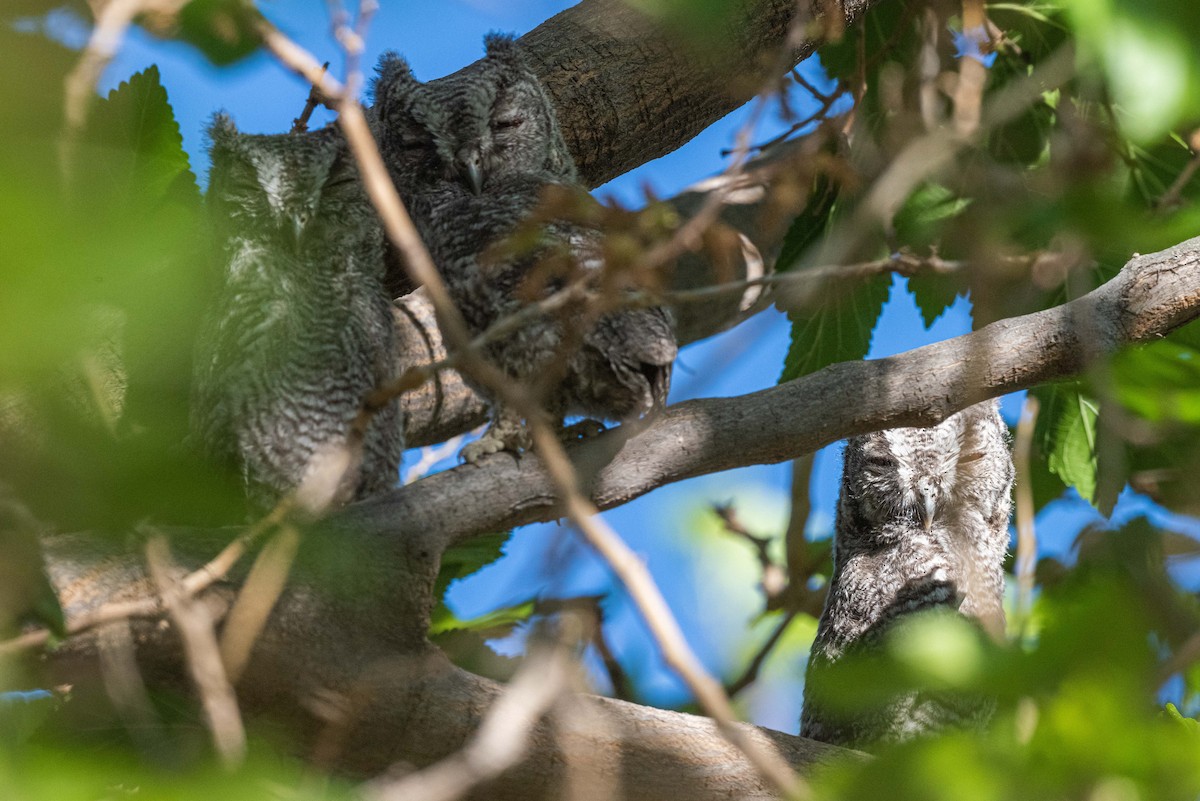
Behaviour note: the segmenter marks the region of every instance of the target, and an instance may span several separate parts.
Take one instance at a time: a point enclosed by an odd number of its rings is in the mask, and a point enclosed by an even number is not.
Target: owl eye
[[[895,459],[887,456],[874,455],[866,457],[865,462],[866,467],[878,471],[884,471],[895,467],[896,463]]]
[[[520,126],[524,124],[525,118],[517,116],[519,117],[500,118],[494,122],[493,127],[496,130],[509,130]]]
[[[984,455],[983,451],[976,450],[962,455],[958,460],[959,465],[972,463],[981,459]]]

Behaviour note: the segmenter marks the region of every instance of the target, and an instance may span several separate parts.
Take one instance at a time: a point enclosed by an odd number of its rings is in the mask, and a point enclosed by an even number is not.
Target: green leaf
[[[262,22],[262,16],[249,0],[191,0],[179,13],[179,37],[200,49],[210,61],[218,65],[226,65],[246,57],[255,52],[262,43],[256,26]]]
[[[862,277],[833,278],[815,282],[804,297],[791,299],[794,305],[786,310],[792,324],[790,344],[780,382],[791,380],[838,362],[863,358],[869,350],[872,332],[889,294],[892,274],[884,273]]]
[[[480,536],[450,548],[443,555],[439,572],[432,592],[439,602],[432,613],[430,632],[435,633],[456,629],[469,629],[480,630],[506,624],[512,620],[526,619],[532,610],[532,601],[516,605],[507,610],[503,610],[471,620],[460,620],[449,610],[444,601],[445,592],[453,581],[472,575],[503,556],[503,549],[511,535],[511,531]]]
[[[1159,138],[1173,127],[1200,113],[1200,60],[1196,60],[1193,40],[1189,33],[1200,28],[1200,12],[1195,3],[1182,3],[1177,0],[1069,0],[1063,4],[1071,15],[1082,52],[1102,69],[1106,76],[1119,113],[1122,129],[1135,140],[1144,142]]]
[[[826,232],[837,210],[838,184],[827,174],[821,171],[816,177],[804,208],[793,220],[785,236],[776,265],[776,270],[781,272],[793,269],[815,241]]]
[[[464,619],[456,617],[444,605],[440,605],[433,615],[429,631],[432,636],[455,630],[467,630],[489,639],[507,636],[515,626],[529,619],[536,607],[533,599],[524,602],[501,608],[474,618]]]
[[[141,197],[164,197],[171,195],[198,203],[200,195],[165,88],[161,84],[157,66],[152,65],[123,82],[98,104],[92,115],[87,138],[90,145],[108,150],[109,158],[103,160],[104,168],[111,177],[109,183],[114,189],[134,193]]]
[[[1039,388],[1033,391],[1042,404],[1034,434],[1050,472],[1062,480],[1065,485],[1072,487],[1090,503],[1096,504],[1097,470],[1096,446],[1098,407],[1095,401],[1081,393],[1078,384],[1063,384]]]
[[[967,289],[963,276],[959,272],[949,273],[926,271],[913,276],[907,279],[907,285],[921,314],[926,330],[960,297],[966,295]]]
[[[945,224],[960,217],[971,205],[971,199],[959,196],[947,187],[934,183],[927,183],[918,188],[897,213],[893,220],[896,241],[901,245],[919,251],[936,248],[942,243]],[[967,291],[964,275],[957,273],[943,273],[925,272],[908,279],[908,286],[921,313],[926,329],[961,295]]]

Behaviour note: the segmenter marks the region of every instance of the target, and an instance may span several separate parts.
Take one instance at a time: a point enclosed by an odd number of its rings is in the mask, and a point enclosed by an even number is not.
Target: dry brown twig
[[[214,627],[214,620],[208,610],[187,591],[171,559],[166,537],[160,533],[152,533],[146,544],[146,559],[149,572],[158,588],[163,605],[174,623],[183,647],[186,663],[199,696],[206,721],[221,762],[228,768],[236,767],[244,760],[246,748],[246,737],[235,693],[222,661]]]
[[[533,651],[484,718],[473,738],[453,755],[423,770],[395,779],[384,778],[366,785],[364,796],[370,801],[453,801],[520,762],[528,751],[529,739],[535,725],[571,688],[578,671],[568,643],[560,642]]]
[[[1015,520],[1017,532],[1017,545],[1015,559],[1015,567],[1017,582],[1016,618],[1020,627],[1024,628],[1028,621],[1031,610],[1036,567],[1037,544],[1034,522],[1035,513],[1033,497],[1031,463],[1033,433],[1039,410],[1038,400],[1030,394],[1025,401],[1014,438],[1013,457],[1017,472],[1015,495]]]
[[[728,504],[713,504],[712,510],[722,522],[727,532],[748,542],[754,547],[762,574],[761,584],[768,606],[787,589],[787,579],[784,569],[772,559],[768,550],[772,541],[768,538],[758,536],[752,533],[741,523],[733,506],[731,502]]]
[[[294,496],[286,496],[266,515],[248,527],[207,563],[191,573],[182,580],[183,589],[188,596],[194,597],[224,578],[255,541],[290,515],[296,504]],[[160,598],[154,597],[134,601],[111,603],[68,621],[65,631],[68,637],[79,635],[106,624],[127,619],[162,616],[164,608]],[[0,657],[46,645],[50,641],[51,633],[48,629],[37,629],[0,643]]]

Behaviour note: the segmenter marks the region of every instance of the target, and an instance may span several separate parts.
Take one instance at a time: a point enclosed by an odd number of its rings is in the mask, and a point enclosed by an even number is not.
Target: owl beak
[[[478,151],[474,149],[465,149],[459,152],[457,160],[458,171],[467,182],[474,194],[478,195],[482,193],[483,183],[483,176],[481,162],[481,157]]]
[[[298,215],[291,217],[292,228],[293,244],[298,249],[299,249],[303,236],[305,226],[303,218]]]
[[[919,510],[924,531],[928,533],[931,529],[936,511],[935,499],[932,490],[922,490],[921,494],[922,498],[922,505]]]

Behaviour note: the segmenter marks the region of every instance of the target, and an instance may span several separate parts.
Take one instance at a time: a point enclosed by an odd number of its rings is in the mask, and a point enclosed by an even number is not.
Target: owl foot
[[[567,426],[563,426],[559,432],[559,438],[565,442],[571,442],[590,438],[606,431],[607,427],[600,421],[591,419],[585,419]]]
[[[503,451],[518,453],[531,447],[532,441],[528,431],[518,416],[501,412],[479,439],[465,446],[460,453],[460,457],[465,463],[474,464],[485,456]]]

